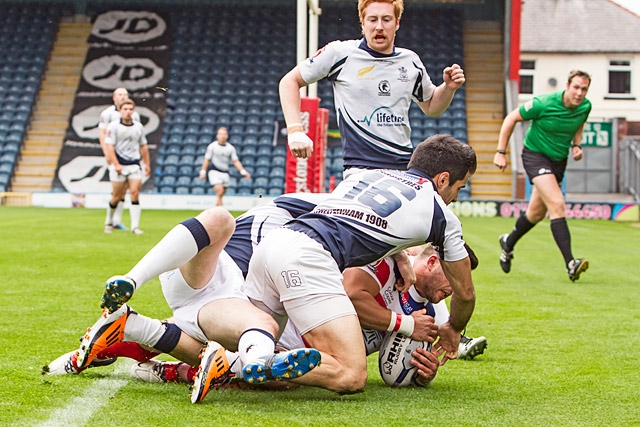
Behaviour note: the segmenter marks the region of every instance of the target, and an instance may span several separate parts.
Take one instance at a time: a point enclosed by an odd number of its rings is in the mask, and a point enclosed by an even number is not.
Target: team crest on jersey
[[[400,67],[398,68],[399,72],[399,76],[398,80],[402,81],[403,82],[407,82],[409,81],[408,72],[406,68],[404,67]]]
[[[383,80],[378,83],[379,96],[390,96],[390,90],[391,90],[389,81],[385,80]]]

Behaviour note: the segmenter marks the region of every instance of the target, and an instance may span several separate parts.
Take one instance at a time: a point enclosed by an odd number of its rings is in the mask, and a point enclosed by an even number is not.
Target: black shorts
[[[522,153],[522,160],[525,171],[531,184],[533,184],[533,178],[542,175],[549,174],[553,174],[559,184],[562,182],[567,164],[567,158],[559,161],[553,161],[544,155],[524,147]]]

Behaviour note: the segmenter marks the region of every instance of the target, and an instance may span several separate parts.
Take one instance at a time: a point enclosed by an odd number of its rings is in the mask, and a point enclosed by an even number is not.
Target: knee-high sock
[[[124,199],[123,199],[118,202],[113,215],[113,225],[121,224],[122,222],[122,217],[124,206]]]
[[[135,281],[138,287],[148,281],[164,272],[179,268],[190,260],[202,249],[208,246],[210,243],[209,237],[205,228],[197,219],[191,218],[176,226],[165,235],[163,239],[146,254],[126,275]]]
[[[507,244],[510,249],[513,249],[518,240],[521,238],[537,224],[530,222],[526,216],[526,213],[523,213],[518,219],[512,231],[509,235],[507,239]]]
[[[105,225],[108,225],[113,224],[113,220],[114,210],[116,209],[117,205],[112,206],[110,202],[109,201],[106,212]]]
[[[139,202],[140,201],[132,201],[131,204],[129,211],[130,209],[131,230],[135,230],[134,229],[139,227],[141,212],[141,208]]]
[[[570,232],[567,225],[566,218],[557,218],[550,221],[550,226],[552,233],[557,245],[562,253],[566,266],[573,258],[571,246],[571,239]]]

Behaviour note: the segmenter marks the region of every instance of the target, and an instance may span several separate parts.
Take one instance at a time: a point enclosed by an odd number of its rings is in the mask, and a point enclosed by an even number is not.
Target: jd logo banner
[[[159,14],[143,11],[110,11],[98,16],[93,25],[81,80],[78,87],[53,186],[72,193],[110,192],[111,188],[104,158],[99,143],[98,119],[101,112],[113,103],[112,94],[116,88],[125,87],[136,104],[136,109],[144,126],[150,152],[152,174],[155,168],[156,154],[161,141],[162,122],[166,109],[166,92],[156,88],[168,86],[168,76],[171,34],[167,19]],[[146,179],[142,191],[153,189],[153,179]]]

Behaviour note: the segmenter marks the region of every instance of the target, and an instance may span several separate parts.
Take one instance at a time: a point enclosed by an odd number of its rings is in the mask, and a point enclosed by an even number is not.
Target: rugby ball
[[[378,358],[380,375],[386,384],[393,387],[403,387],[413,385],[421,386],[420,382],[416,382],[417,372],[417,368],[410,364],[412,350],[413,351],[418,348],[423,348],[430,350],[432,344],[422,341],[416,341],[397,332],[388,332],[381,344]]]

